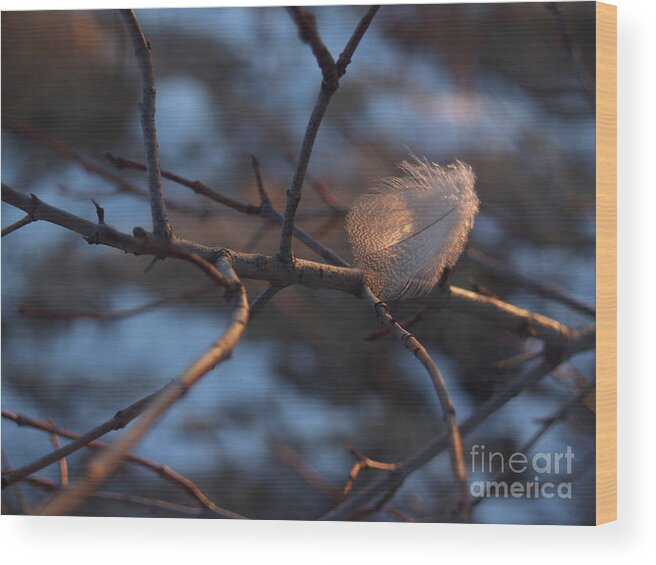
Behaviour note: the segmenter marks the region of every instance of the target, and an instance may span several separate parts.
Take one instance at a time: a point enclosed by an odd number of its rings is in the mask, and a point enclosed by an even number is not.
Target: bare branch
[[[561,290],[552,286],[533,280],[513,270],[508,266],[489,256],[485,253],[477,249],[469,248],[466,252],[467,257],[477,264],[496,274],[500,275],[508,279],[541,296],[557,301],[585,314],[595,318],[596,312],[594,308],[568,295]]]
[[[58,515],[67,514],[89,496],[119,468],[128,452],[140,441],[169,409],[193,386],[219,363],[229,357],[241,338],[248,321],[248,303],[245,289],[232,269],[226,257],[222,255],[217,264],[222,274],[221,280],[229,280],[230,286],[226,285],[231,294],[232,314],[227,329],[219,339],[177,379],[156,395],[138,422],[132,427],[102,455],[90,462],[85,476],[69,489],[63,492],[41,507],[38,513],[44,515]],[[204,266],[205,274],[210,274],[215,268],[208,264]],[[201,267],[205,261],[199,258],[198,266]]]
[[[270,199],[268,194],[265,188],[261,173],[259,161],[255,155],[251,154],[251,160],[253,169],[260,198],[261,206],[271,205]]]
[[[314,56],[322,72],[323,78],[322,88],[333,92],[337,90],[339,77],[334,59],[320,37],[316,27],[316,20],[313,14],[300,7],[287,7],[288,10],[297,27],[300,39],[311,47]]]
[[[2,238],[9,234],[35,221],[31,214],[27,214],[24,218],[7,227],[2,229],[1,236]]]
[[[370,469],[376,469],[391,472],[396,471],[398,465],[394,464],[384,463],[377,461],[365,456],[353,448],[350,448],[351,453],[356,457],[357,461],[353,466],[350,472],[346,483],[343,489],[342,493],[344,497],[348,496],[352,490],[355,481],[361,472]]]
[[[452,471],[458,485],[458,507],[456,513],[464,519],[468,519],[469,511],[469,494],[467,474],[464,457],[461,435],[456,419],[456,412],[448,391],[443,375],[425,348],[414,335],[406,331],[395,319],[389,311],[387,305],[383,302],[367,288],[363,292],[364,298],[369,302],[380,321],[391,329],[400,343],[414,355],[424,367],[430,378],[440,403],[443,418],[448,431],[447,435]]]
[[[198,194],[206,197],[228,207],[247,214],[259,214],[260,210],[259,206],[254,205],[237,201],[220,193],[214,189],[210,188],[205,184],[197,180],[189,180],[167,171],[161,169],[160,173],[162,177],[189,188]],[[113,165],[119,169],[131,169],[143,171],[147,170],[147,165],[107,153],[106,155],[108,159]]]
[[[257,297],[250,305],[250,318],[252,321],[255,317],[273,297],[285,287],[277,285],[270,283]]]
[[[419,452],[400,463],[396,471],[376,481],[361,492],[351,497],[319,519],[323,520],[343,520],[363,508],[382,498],[389,500],[402,484],[407,477],[449,447],[449,439],[448,434],[441,434]],[[468,418],[460,426],[461,435],[465,436],[477,428],[491,415],[504,406],[517,395],[538,383],[571,354],[562,352],[562,356],[556,358],[552,355],[538,365],[528,369],[521,375],[509,383],[484,403]],[[585,339],[582,335],[579,339]]]
[[[293,263],[292,236],[294,232],[295,216],[301,200],[302,190],[305,176],[317,134],[331,98],[339,85],[337,67],[333,62],[327,81],[325,72],[320,92],[309,120],[301,146],[295,172],[288,195],[286,207],[282,224],[280,245],[278,256],[282,263]],[[313,26],[309,26],[307,18],[295,19],[302,39],[313,46],[313,51],[322,69],[330,67],[330,62],[323,54],[317,33],[312,34]],[[376,12],[369,10],[365,15],[356,29],[355,38],[361,28],[360,38],[350,40],[344,53],[347,53],[342,64],[344,70],[354,51]]]
[[[122,177],[105,169],[89,159],[81,155],[60,141],[41,131],[14,118],[4,115],[2,117],[2,127],[10,130],[16,133],[20,133],[26,135],[41,145],[63,158],[71,160],[77,163],[88,172],[106,180],[113,184],[123,192],[142,196],[146,195],[143,191]]]
[[[222,517],[242,519],[245,517],[220,507],[210,500],[192,480],[174,471],[170,467],[137,455],[127,454],[125,458],[126,462],[134,464],[150,470],[166,480],[183,489],[199,502],[199,504],[207,510]],[[73,440],[77,440],[84,437],[82,435],[27,416],[3,410],[1,417],[13,421],[20,426],[27,426]],[[97,449],[108,449],[111,444],[95,440],[79,446]],[[49,455],[48,459],[61,458],[65,446]],[[36,477],[27,476],[8,483],[12,484],[18,480],[30,480]],[[44,464],[33,472],[45,467]]]
[[[80,234],[90,243],[107,245],[136,255],[176,253],[180,255],[192,253],[213,262],[220,254],[228,254],[239,277],[268,281],[279,285],[302,284],[309,287],[336,290],[360,296],[362,291],[362,273],[357,269],[298,259],[291,266],[283,264],[274,257],[257,254],[245,253],[220,247],[208,247],[188,241],[179,241],[174,245],[165,246],[148,237],[145,232],[136,230],[141,237],[130,236],[108,226],[94,223],[47,204],[36,197],[31,198],[2,183],[2,200],[26,212],[34,214],[35,219],[50,222]],[[545,316],[531,312],[494,298],[485,296],[454,286],[435,289],[431,295],[420,300],[438,308],[447,308],[472,315],[489,322],[497,328],[521,335],[531,334],[543,340],[550,345],[577,348],[572,353],[593,348],[595,344],[594,326],[575,330]],[[319,248],[328,249],[319,243]]]
[[[61,482],[62,486],[66,486],[69,484],[68,473],[68,463],[66,458],[62,457],[59,461]],[[51,431],[50,435],[51,441],[55,450],[61,449],[61,443],[57,434]],[[49,423],[55,428],[53,420],[49,417]]]
[[[2,489],[28,476],[93,443],[97,438],[124,427],[131,421],[140,415],[161,390],[145,397],[118,412],[110,419],[89,431],[81,435],[70,433],[58,434],[73,439],[73,441],[37,460],[32,463],[10,471],[2,473]],[[27,425],[48,431],[54,431],[53,427],[40,422],[38,424],[30,418],[3,410],[2,417],[13,420],[19,425]]]
[[[162,500],[145,497],[107,491],[97,491],[91,495],[93,498],[127,503],[128,504],[150,508],[156,510],[165,511],[184,516],[202,517],[206,511],[201,508],[191,507]],[[35,486],[53,492],[61,491],[60,487],[50,480],[35,476],[26,478],[26,481]]]
[[[138,23],[134,10],[120,10],[134,47],[136,59],[141,73],[142,89],[140,106],[143,135],[146,157],[148,181],[153,228],[153,233],[161,239],[168,240],[172,238],[172,229],[168,221],[161,180],[159,151],[155,123],[155,105],[156,95],[155,82],[150,51],[150,43],[145,37]]]
[[[105,224],[105,212],[104,208],[99,205],[96,201],[92,199],[92,203],[94,204],[99,224]]]
[[[31,511],[30,506],[27,501],[22,490],[21,485],[17,485],[14,491],[14,495],[20,512],[24,515],[29,515]],[[12,471],[12,466],[3,448],[0,453],[1,455],[2,467],[7,471]],[[4,510],[4,505],[7,500],[3,497],[3,508]]]
[[[359,23],[356,29],[349,40],[344,50],[340,55],[336,65],[338,76],[341,78],[345,73],[348,66],[351,62],[352,57],[359,44],[370,25],[374,17],[380,8],[377,4],[370,7]]]

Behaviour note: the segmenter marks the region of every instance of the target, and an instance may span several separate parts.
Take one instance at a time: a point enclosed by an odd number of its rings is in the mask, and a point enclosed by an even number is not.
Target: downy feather
[[[445,167],[415,157],[413,162],[405,161],[398,165],[405,176],[382,179],[371,193],[359,197],[353,204],[346,218],[346,230],[354,252],[355,263],[363,272],[365,282],[382,300],[407,299],[426,294],[438,283],[445,268],[452,267],[462,253],[479,207],[479,201],[474,188],[475,176],[470,166],[458,161]]]

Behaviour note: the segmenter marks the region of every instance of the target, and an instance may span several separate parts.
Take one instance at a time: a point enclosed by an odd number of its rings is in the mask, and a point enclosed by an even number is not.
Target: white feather
[[[363,272],[365,282],[382,300],[405,299],[427,294],[438,282],[445,268],[454,266],[463,250],[479,207],[479,201],[474,188],[475,176],[470,166],[459,161],[446,167],[415,157],[412,163],[405,161],[398,165],[405,176],[382,179],[372,193],[363,195],[354,202],[346,218],[346,231],[353,247],[355,262]]]

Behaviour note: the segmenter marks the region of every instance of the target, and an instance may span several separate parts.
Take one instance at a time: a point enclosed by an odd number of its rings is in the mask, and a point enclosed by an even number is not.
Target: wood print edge
[[[615,6],[596,2],[596,255],[597,277],[596,297],[597,311],[596,449],[596,523],[601,524],[615,520],[617,516],[617,335],[616,327],[617,249],[616,219],[617,207],[617,60],[617,10]]]

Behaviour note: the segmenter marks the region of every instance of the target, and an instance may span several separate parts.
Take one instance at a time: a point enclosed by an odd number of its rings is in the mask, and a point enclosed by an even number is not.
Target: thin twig
[[[278,225],[282,225],[283,217],[273,206],[262,184],[258,183],[258,191],[266,196],[259,206],[238,202],[227,198],[215,189],[197,181],[190,180],[170,172],[162,171],[162,176],[190,189],[198,194],[246,214],[256,214],[265,219],[274,222]],[[295,225],[293,229],[293,235],[318,255],[332,264],[336,265],[347,266],[346,262],[335,253],[312,237],[308,232]],[[118,157],[111,157],[111,159],[120,162],[125,166],[145,171],[145,165]],[[252,240],[246,247],[250,248],[254,244]],[[255,163],[258,168],[260,163]]]
[[[529,290],[541,296],[557,301],[591,317],[595,317],[596,309],[567,294],[561,290],[552,286],[531,279],[517,272],[507,265],[495,259],[478,249],[469,247],[466,252],[467,257],[477,264],[496,274],[500,275],[511,280]]]
[[[353,448],[350,448],[350,452],[356,457],[357,461],[352,467],[342,493],[344,497],[348,496],[352,490],[355,481],[361,472],[370,469],[376,469],[391,472],[396,471],[399,465],[395,464],[383,463],[365,456]]]
[[[213,513],[223,517],[240,519],[245,517],[220,507],[210,500],[192,480],[165,465],[137,455],[126,454],[125,461],[142,467],[152,471],[164,479],[181,488],[197,500],[201,506]],[[2,417],[22,426],[27,426],[73,440],[80,439],[82,435],[27,416],[3,410]],[[86,447],[96,449],[108,449],[110,444],[95,439],[80,447]],[[52,453],[50,457],[59,457],[63,448]],[[30,475],[19,480],[30,480]]]
[[[172,238],[172,229],[167,218],[166,206],[164,201],[160,170],[160,161],[155,120],[155,110],[156,92],[154,75],[150,50],[150,43],[143,34],[134,11],[134,10],[120,10],[134,47],[135,55],[140,71],[142,84],[140,107],[143,136],[146,157],[148,181],[153,228],[153,233],[161,239],[168,240]]]
[[[6,227],[2,229],[1,233],[1,237],[4,237],[9,234],[35,221],[31,214],[27,214],[25,217],[11,225]]]
[[[122,177],[107,170],[100,166],[96,163],[78,153],[67,145],[43,132],[10,116],[2,115],[2,127],[10,130],[14,132],[26,135],[59,156],[77,163],[88,172],[106,180],[113,184],[123,192],[143,196],[146,195],[142,190]]]
[[[66,457],[62,457],[59,461],[61,482],[61,486],[66,486],[69,484],[68,473],[68,463]],[[55,450],[61,449],[61,443],[58,435],[54,432],[50,432],[50,436],[52,444]],[[53,427],[56,427],[53,421],[50,417],[48,420]]]
[[[104,491],[97,491],[91,495],[93,498],[118,502],[122,502],[137,506],[147,507],[155,510],[171,512],[177,515],[196,517],[202,517],[206,511],[201,508],[186,506],[162,500],[145,497],[126,494],[102,490]],[[62,490],[57,484],[45,478],[33,476],[26,479],[26,481],[35,486],[53,492],[58,492]]]
[[[347,44],[344,50],[340,55],[336,64],[338,76],[341,78],[345,73],[348,66],[351,62],[352,57],[354,53],[371,23],[374,17],[380,8],[377,4],[370,7],[359,23]]]
[[[343,497],[340,488],[321,474],[316,468],[309,463],[295,450],[286,442],[275,436],[272,440],[275,453],[282,463],[290,468],[306,483],[313,489],[336,501],[340,501]]]
[[[443,375],[425,348],[414,335],[403,328],[395,319],[389,311],[387,305],[383,302],[369,289],[365,288],[363,296],[373,308],[375,314],[384,325],[390,327],[401,344],[415,356],[423,366],[430,378],[440,403],[443,418],[446,425],[452,471],[458,485],[458,502],[457,515],[467,521],[469,514],[469,494],[467,474],[460,431],[457,423],[455,408],[451,400]]]
[[[170,408],[192,387],[219,363],[229,357],[240,340],[248,321],[248,303],[245,289],[232,269],[226,257],[222,256],[216,263],[222,274],[219,278],[222,282],[226,279],[232,284],[228,288],[231,296],[232,314],[227,328],[221,337],[177,379],[168,386],[155,397],[137,423],[133,426],[103,454],[91,461],[84,476],[70,488],[55,497],[40,508],[37,514],[46,515],[58,515],[67,514],[89,496],[119,468],[128,452],[141,440]],[[203,269],[207,274],[217,270],[212,265],[206,264]],[[203,259],[197,265],[201,267]]]
[[[428,307],[424,307],[413,315],[401,321],[400,324],[404,329],[409,329],[415,326],[423,317],[430,308]],[[375,341],[392,333],[393,329],[388,326],[370,334],[364,338],[367,341]]]
[[[297,6],[287,8],[297,28],[300,39],[311,47],[314,56],[322,72],[323,78],[322,88],[333,91],[337,90],[339,77],[334,59],[320,37],[316,27],[316,20],[313,14],[302,8]]]
[[[426,464],[450,446],[448,434],[440,434],[423,449],[399,464],[396,471],[387,475],[376,481],[361,492],[351,497],[320,518],[322,520],[342,520],[382,497],[389,499],[399,488],[407,477]],[[557,355],[548,355],[546,359],[535,367],[529,368],[521,375],[509,383],[486,401],[468,418],[460,426],[460,431],[463,437],[467,435],[479,427],[486,419],[504,406],[517,395],[535,385],[548,375],[563,361],[573,354],[577,349],[576,343],[572,342],[569,349],[559,351]],[[587,338],[580,336],[579,341]]]
[[[269,283],[266,287],[256,298],[251,304],[249,308],[250,310],[250,320],[252,321],[256,316],[275,295],[282,290],[286,286],[282,286],[271,283]]]
[[[313,110],[307,125],[298,158],[296,168],[288,195],[285,211],[282,223],[280,243],[278,257],[282,263],[293,263],[292,236],[294,232],[295,216],[301,200],[303,184],[317,134],[330,101],[339,84],[339,75],[336,64],[326,58],[325,53],[329,54],[316,32],[316,28],[309,24],[308,18],[293,17],[302,39],[310,44],[324,75],[321,88]],[[370,8],[360,22],[344,50],[345,56],[340,58],[343,74],[355,50],[377,10]],[[303,10],[297,9],[301,14]],[[296,12],[292,11],[293,16]]]
[[[74,437],[73,441],[31,463],[16,469],[2,473],[2,489],[68,456],[82,448],[92,444],[96,439],[116,430],[121,429],[143,412],[148,405],[161,390],[150,394],[116,413],[113,417],[85,433]],[[49,429],[40,425],[36,425],[32,419],[3,410],[2,417],[13,420],[19,425],[27,425],[44,429]],[[60,434],[72,439],[73,434]]]
[[[537,443],[554,425],[563,420],[570,410],[580,402],[590,391],[594,389],[594,385],[587,386],[567,402],[560,407],[554,414],[542,420],[542,424],[526,442],[520,447],[516,451],[520,453],[527,454]],[[493,480],[495,483],[504,482],[513,475],[513,471],[509,467],[497,475]],[[478,497],[472,503],[472,508],[482,502],[487,497]]]
[[[251,161],[253,169],[260,198],[260,206],[272,205],[268,194],[265,188],[261,172],[259,161],[255,155],[251,154]]]
[[[21,485],[16,485],[14,492],[15,498],[17,503],[19,507],[20,512],[24,515],[30,515],[30,505],[29,505],[21,487]],[[12,471],[12,466],[3,448],[1,451],[1,455],[2,467],[7,471]],[[7,500],[3,498],[3,503]]]
[[[282,462],[282,463],[289,467],[305,482],[312,488],[330,498],[336,502],[341,502],[344,498],[343,489],[338,486],[324,476],[313,466],[288,444],[279,438],[273,437],[275,453]],[[400,520],[407,522],[414,522],[415,520],[397,509],[389,505],[385,505],[383,509],[387,512]],[[384,470],[390,471],[391,467]]]
[[[197,180],[192,180],[186,179],[166,170],[160,170],[161,176],[176,183],[189,188],[198,194],[206,197],[228,207],[247,214],[259,214],[259,207],[251,204],[240,202],[224,195],[216,190]],[[111,163],[118,169],[132,169],[146,172],[148,170],[145,164],[107,153],[106,156]]]
[[[348,210],[341,202],[337,196],[333,193],[325,183],[313,175],[308,171],[306,174],[306,179],[312,186],[322,200],[330,209],[331,215],[338,216],[345,216]],[[292,154],[288,153],[286,157],[287,162],[293,167],[296,168],[296,162]]]

